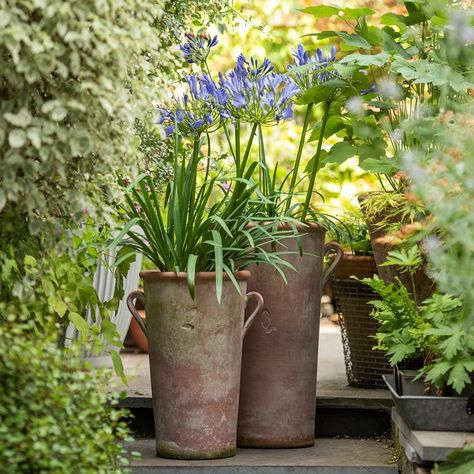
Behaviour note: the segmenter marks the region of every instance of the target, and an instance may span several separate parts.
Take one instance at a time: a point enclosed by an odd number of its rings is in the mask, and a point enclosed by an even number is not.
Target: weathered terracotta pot
[[[312,224],[309,228],[300,227],[302,246],[305,254],[300,256],[296,239],[290,238],[283,241],[290,251],[296,252],[284,257],[297,268],[297,272],[285,269],[288,285],[284,282],[275,269],[267,265],[255,265],[250,268],[252,275],[248,282],[248,288],[261,294],[266,301],[256,323],[251,327],[244,342],[238,429],[238,445],[248,447],[281,448],[310,446],[314,444],[315,426],[315,402],[321,293],[323,285],[334,269],[342,255],[342,248],[336,244],[324,245],[325,228]],[[323,256],[330,250],[336,250],[337,255],[323,277]]]
[[[375,260],[380,278],[387,283],[394,282],[396,278],[399,278],[404,286],[410,291],[412,286],[408,272],[401,272],[399,266],[381,266],[387,260],[388,252],[395,249],[390,245],[379,240],[386,235],[385,229],[380,229],[379,224],[382,220],[387,220],[386,215],[382,213],[370,219],[367,215],[365,208],[365,204],[370,193],[358,195],[358,198],[361,210],[364,216],[369,232]],[[425,299],[432,295],[435,289],[435,284],[428,276],[425,270],[425,265],[415,273],[414,277],[417,295],[417,303],[420,304]],[[396,222],[398,217],[395,213],[388,222]],[[394,210],[392,209],[387,209],[387,213]]]
[[[242,340],[263,303],[262,297],[254,292],[247,294],[247,298],[257,299],[257,307],[244,323],[247,281],[250,276],[248,270],[234,273],[240,288],[240,295],[228,277],[224,275],[221,305],[217,303],[214,272],[196,273],[195,300],[191,298],[185,274],[177,275],[171,272],[145,271],[140,274],[144,281],[144,294],[140,291],[131,292],[127,301],[131,312],[146,334],[148,339],[157,455],[163,457],[178,459],[206,459],[230,457],[236,454],[236,436],[241,366]],[[144,298],[147,317],[146,328],[135,307],[133,301]]]

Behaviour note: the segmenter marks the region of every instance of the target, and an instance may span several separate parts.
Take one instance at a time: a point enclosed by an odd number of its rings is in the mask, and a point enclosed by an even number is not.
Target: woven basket
[[[375,263],[372,257],[345,255],[339,267],[331,279],[331,285],[333,293],[335,308],[339,316],[345,359],[347,377],[349,385],[368,388],[386,387],[381,374],[392,373],[392,370],[383,352],[371,350],[375,343],[374,337],[378,329],[378,323],[370,315],[372,308],[367,302],[378,299],[378,295],[367,286],[349,277],[353,274],[359,278],[370,277],[377,272]]]

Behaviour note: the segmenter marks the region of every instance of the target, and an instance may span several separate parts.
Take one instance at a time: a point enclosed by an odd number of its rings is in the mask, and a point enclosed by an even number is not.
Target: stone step
[[[132,462],[131,468],[132,474],[277,474],[397,474],[398,470],[395,459],[393,449],[382,440],[368,439],[349,439],[321,438],[316,440],[314,447],[298,449],[239,449],[235,457],[224,459],[204,461],[184,461],[164,459],[156,456],[154,439],[140,439],[128,444],[127,448],[131,451],[137,451],[141,453],[141,459]]]

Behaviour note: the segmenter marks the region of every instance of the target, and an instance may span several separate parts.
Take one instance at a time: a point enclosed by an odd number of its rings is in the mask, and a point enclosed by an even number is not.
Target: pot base
[[[312,439],[311,441],[304,440],[296,441],[281,440],[281,441],[262,440],[251,438],[246,438],[244,439],[238,439],[238,446],[244,448],[274,449],[284,449],[305,448],[314,446],[316,440]]]
[[[169,459],[186,460],[200,460],[221,459],[235,456],[237,451],[235,445],[222,448],[222,449],[207,452],[203,451],[184,451],[177,449],[170,448],[170,443],[160,443],[159,447],[157,442],[156,452],[158,457]]]

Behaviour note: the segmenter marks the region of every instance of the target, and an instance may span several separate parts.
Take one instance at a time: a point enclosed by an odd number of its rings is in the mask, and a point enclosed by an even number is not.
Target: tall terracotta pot
[[[322,287],[342,256],[342,249],[336,244],[324,244],[325,228],[312,224],[309,229],[301,227],[301,243],[305,254],[300,257],[296,238],[286,239],[283,243],[294,253],[284,257],[297,268],[297,273],[291,270],[285,271],[288,281],[287,285],[271,266],[256,265],[250,268],[252,274],[247,287],[262,294],[265,301],[257,322],[250,329],[244,343],[238,429],[238,445],[248,447],[282,448],[310,446],[314,444],[315,424],[315,403],[321,293]],[[330,250],[336,250],[337,255],[323,276],[323,256]]]
[[[236,454],[236,436],[241,366],[242,340],[263,303],[262,297],[256,292],[248,293],[247,298],[257,299],[257,306],[244,324],[247,282],[251,274],[247,271],[241,271],[234,274],[240,288],[240,295],[228,277],[224,275],[221,305],[216,301],[215,272],[196,273],[195,300],[190,295],[185,274],[177,275],[171,272],[145,271],[140,274],[144,281],[144,294],[140,291],[135,291],[130,294],[127,301],[131,312],[146,334],[148,339],[157,455],[163,457],[181,459],[206,459],[230,457]],[[147,317],[146,327],[135,308],[134,300],[138,298],[144,300]]]

